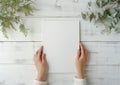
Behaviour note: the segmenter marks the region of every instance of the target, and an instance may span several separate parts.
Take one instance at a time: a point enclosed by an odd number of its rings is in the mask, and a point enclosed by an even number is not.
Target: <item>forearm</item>
[[[38,73],[37,77],[36,78],[37,81],[42,81],[43,82],[47,80],[46,78],[46,74],[44,73],[45,74]]]
[[[81,79],[74,77],[74,85],[86,85],[86,79]]]
[[[47,80],[45,76],[46,75],[42,75],[38,73],[38,74],[35,80],[34,79],[34,84],[32,85],[47,85]]]
[[[86,85],[86,79],[81,79],[74,77],[74,85]],[[42,81],[34,80],[34,81],[33,85],[48,85],[48,82],[46,81]]]
[[[76,72],[76,78],[80,79],[84,79],[85,75],[84,77],[84,70],[82,69],[80,70],[78,71],[80,72]]]
[[[46,81],[42,81],[34,80],[33,85],[48,85],[48,82]]]
[[[84,69],[80,69],[82,70],[79,70],[79,72],[77,72],[74,78],[74,85],[86,85],[86,81],[84,71]]]

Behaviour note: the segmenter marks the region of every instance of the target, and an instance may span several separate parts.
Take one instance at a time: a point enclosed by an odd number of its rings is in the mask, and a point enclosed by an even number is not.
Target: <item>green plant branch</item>
[[[118,25],[120,21],[120,0],[96,0],[96,5],[97,5],[96,9],[98,6],[98,9],[102,10],[102,13],[99,12],[99,10],[95,11],[92,11],[91,8],[93,3],[92,2],[88,2],[88,7],[89,11],[87,11],[81,14],[83,19],[85,20],[89,19],[90,21],[94,20],[95,23],[99,21],[99,23],[102,23],[105,27],[104,31],[105,30],[107,29],[109,33],[110,33],[112,29],[117,33],[119,33],[116,31],[120,31],[120,27],[116,27],[117,23]]]
[[[27,36],[27,29],[21,19],[21,14],[24,14],[26,16],[32,15],[32,14],[35,10],[35,8],[31,5],[34,3],[33,0],[0,0],[0,24],[1,28],[0,28],[6,38],[8,38],[7,34],[7,30],[10,29],[19,30],[20,31],[26,36]],[[15,24],[14,23],[18,24],[19,25],[19,29],[17,29],[15,28]]]

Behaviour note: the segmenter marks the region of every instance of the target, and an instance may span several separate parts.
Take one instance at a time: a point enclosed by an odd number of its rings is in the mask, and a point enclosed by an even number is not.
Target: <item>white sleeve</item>
[[[86,85],[86,80],[84,79],[79,79],[75,77],[74,78],[74,85]]]
[[[35,80],[34,79],[33,85],[47,85],[48,84],[47,81],[43,82]]]

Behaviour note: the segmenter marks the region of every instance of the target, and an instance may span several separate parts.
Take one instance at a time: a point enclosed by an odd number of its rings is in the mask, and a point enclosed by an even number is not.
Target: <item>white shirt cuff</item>
[[[32,85],[47,85],[48,82],[46,80],[45,82],[34,80],[34,84]]]
[[[79,79],[75,77],[74,78],[74,85],[86,85],[86,79]]]

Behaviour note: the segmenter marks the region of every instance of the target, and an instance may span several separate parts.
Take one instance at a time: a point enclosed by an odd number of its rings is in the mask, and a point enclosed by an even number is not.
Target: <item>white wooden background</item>
[[[86,69],[86,73],[87,81],[88,85],[120,85],[120,38],[120,34],[117,34],[113,32],[109,35],[105,34],[101,34],[101,29],[104,27],[100,26],[97,29],[94,24],[91,24],[88,22],[83,21],[80,16],[81,12],[82,11],[86,10],[86,5],[88,0],[36,0],[35,2],[35,6],[40,10],[38,11],[32,16],[27,17],[23,17],[23,19],[29,29],[29,35],[25,38],[21,33],[9,31],[12,33],[9,35],[9,39],[5,39],[2,34],[1,32],[0,35],[0,85],[32,85],[32,83],[36,75],[35,70],[32,59],[33,59],[33,55],[37,48],[40,46],[41,42],[40,33],[41,35],[40,28],[40,22],[42,19],[51,18],[56,18],[54,19],[61,18],[68,18],[68,19],[72,18],[76,18],[80,19],[81,23],[81,34],[80,38],[86,46],[88,49],[90,54],[89,59],[89,61]],[[50,85],[73,85],[73,73],[53,73],[49,74],[49,79]]]

